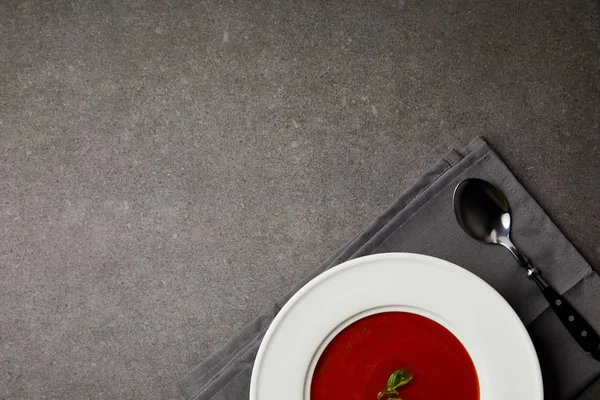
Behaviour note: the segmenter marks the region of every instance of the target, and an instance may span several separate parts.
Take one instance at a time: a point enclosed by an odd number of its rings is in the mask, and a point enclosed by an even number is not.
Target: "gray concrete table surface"
[[[461,146],[482,133],[595,268],[600,267],[600,105],[598,5],[592,0],[557,1],[402,0],[386,1],[137,1],[3,1],[0,5],[0,389],[1,399],[48,398],[178,398],[177,380],[251,320],[378,214],[452,146]]]

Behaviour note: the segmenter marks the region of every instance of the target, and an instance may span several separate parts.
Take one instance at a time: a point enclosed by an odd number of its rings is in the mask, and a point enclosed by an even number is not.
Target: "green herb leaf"
[[[399,388],[409,383],[413,378],[413,374],[408,371],[409,370],[403,369],[399,369],[392,374],[388,380],[387,387],[388,391],[394,391]]]

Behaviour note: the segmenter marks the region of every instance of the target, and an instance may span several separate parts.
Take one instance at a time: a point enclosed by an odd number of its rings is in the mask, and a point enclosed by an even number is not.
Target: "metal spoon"
[[[534,267],[528,258],[520,252],[510,239],[511,217],[508,201],[500,190],[488,182],[480,179],[466,179],[457,185],[453,198],[454,211],[458,222],[466,233],[478,240],[490,244],[500,244],[509,250],[527,272],[527,276],[536,283],[563,324],[582,348],[600,362],[600,337],[589,324],[566,299],[556,292],[542,276],[540,271]]]

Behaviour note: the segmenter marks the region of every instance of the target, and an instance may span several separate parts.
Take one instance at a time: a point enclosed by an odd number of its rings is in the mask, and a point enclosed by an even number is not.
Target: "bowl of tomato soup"
[[[310,377],[310,400],[355,399],[377,399],[378,394],[386,390],[386,383],[393,372],[399,369],[406,369],[412,376],[412,380],[407,384],[397,389],[399,398],[410,400],[440,399],[449,400],[479,400],[479,383],[476,369],[469,353],[457,337],[448,329],[441,324],[425,316],[410,312],[398,312],[388,311],[373,314],[362,318],[345,327],[328,342],[319,357]]]
[[[502,296],[480,278],[452,263],[428,256],[405,253],[389,253],[372,255],[350,260],[315,277],[286,302],[266,330],[253,366],[248,400],[439,400],[543,400],[543,387],[538,359],[532,342],[521,320]]]

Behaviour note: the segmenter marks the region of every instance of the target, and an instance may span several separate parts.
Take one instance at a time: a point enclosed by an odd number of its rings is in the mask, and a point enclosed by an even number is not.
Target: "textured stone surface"
[[[0,10],[0,398],[178,398],[176,381],[379,213],[449,148],[466,144],[474,135],[483,134],[593,265],[600,267],[600,95],[597,5],[591,0],[551,1],[329,1],[186,2],[177,1],[65,2],[4,1]]]

